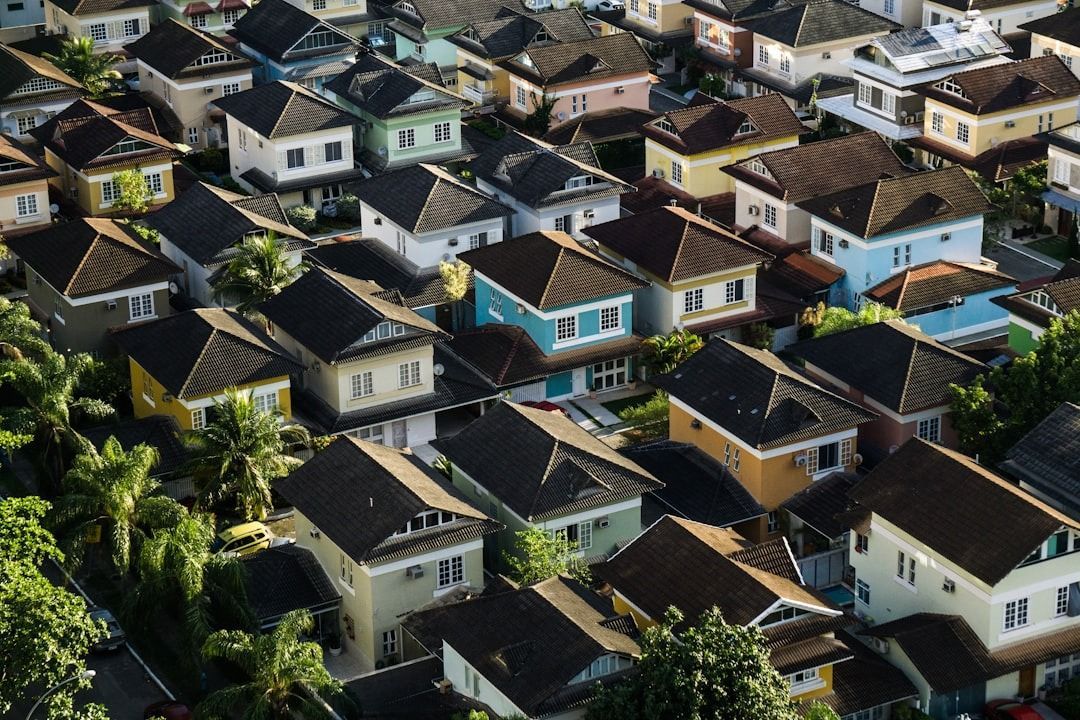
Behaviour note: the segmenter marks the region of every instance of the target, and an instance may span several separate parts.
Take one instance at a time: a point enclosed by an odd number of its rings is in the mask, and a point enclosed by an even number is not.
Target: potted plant
[[[334,633],[328,637],[328,648],[331,656],[340,656],[342,652],[342,646],[340,634]]]
[[[595,400],[597,397],[597,391],[595,385],[590,385],[588,390],[588,394],[589,398]]]

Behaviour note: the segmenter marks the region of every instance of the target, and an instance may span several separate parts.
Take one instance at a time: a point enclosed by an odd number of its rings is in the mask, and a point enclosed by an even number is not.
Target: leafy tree
[[[215,297],[237,303],[237,310],[249,316],[255,314],[259,305],[278,294],[300,276],[309,266],[305,263],[290,265],[283,243],[278,241],[277,234],[272,231],[262,235],[253,236],[242,243],[237,254],[229,263],[222,274],[214,283],[212,287]]]
[[[22,302],[13,302],[0,296],[0,349],[2,356],[12,360],[27,358],[40,358],[51,352],[51,348],[44,338],[40,323],[33,319],[28,305]]]
[[[587,566],[577,555],[578,546],[576,542],[570,541],[561,532],[552,534],[540,528],[533,527],[516,533],[515,544],[520,556],[504,552],[504,559],[510,570],[510,576],[516,582],[522,585],[531,585],[560,574],[568,574],[586,585],[591,581],[591,575]]]
[[[522,124],[522,128],[526,134],[536,137],[542,136],[550,129],[552,121],[552,113],[556,103],[556,98],[542,93],[539,98],[534,92],[530,98],[534,110],[527,115]]]
[[[760,630],[755,626],[727,625],[716,607],[704,614],[697,625],[688,628],[677,637],[673,629],[682,623],[683,616],[676,608],[669,608],[661,624],[644,630],[641,641],[642,654],[638,674],[609,690],[600,689],[587,711],[588,720],[727,720],[734,718],[767,718],[771,720],[795,720],[800,716],[790,698],[788,685],[768,661],[769,653]]]
[[[839,716],[832,708],[819,701],[815,701],[808,709],[802,720],[840,720]]]
[[[888,320],[903,320],[903,314],[899,311],[877,303],[867,302],[856,312],[837,306],[827,307],[820,301],[816,307],[805,309],[800,318],[801,325],[812,327],[815,338],[858,327]]]
[[[684,329],[672,331],[668,336],[658,334],[645,339],[644,343],[646,352],[644,362],[655,373],[666,373],[671,372],[704,346],[702,338]]]
[[[64,41],[58,54],[43,53],[43,57],[80,83],[96,98],[109,94],[115,81],[121,80],[122,75],[112,67],[123,60],[119,56],[107,53],[96,53],[93,39],[87,36],[79,36]]]
[[[162,493],[160,484],[150,477],[150,472],[159,460],[158,451],[151,446],[139,444],[126,453],[116,437],[108,437],[100,453],[92,446],[76,458],[63,481],[64,494],[56,502],[54,520],[61,532],[69,563],[74,565],[84,558],[88,533],[96,527],[102,527],[101,538],[109,546],[111,563],[120,572],[128,572],[139,548],[150,530],[175,526],[183,515],[183,507]]]
[[[296,610],[285,615],[280,624],[269,634],[254,634],[238,631],[218,631],[208,637],[202,650],[205,659],[225,659],[238,666],[248,677],[248,681],[219,690],[203,700],[197,708],[199,717],[214,718],[240,717],[246,720],[286,719],[297,717],[310,720],[330,717],[323,701],[342,693],[342,685],[330,676],[322,661],[322,650],[318,643],[302,641],[300,637],[314,629],[313,619],[306,610]]]
[[[286,215],[291,225],[306,233],[313,231],[317,228],[318,224],[317,219],[317,213],[314,208],[306,205],[299,205],[286,209]]]
[[[212,419],[203,429],[192,432],[185,438],[192,452],[191,464],[198,484],[197,507],[206,508],[227,498],[234,498],[237,512],[246,519],[263,519],[272,508],[271,480],[286,474],[303,462],[285,453],[288,447],[296,444],[311,445],[311,437],[307,430],[296,424],[280,424],[280,413],[260,411],[254,406],[251,391],[226,390],[224,399],[215,403],[210,413]]]
[[[111,180],[116,187],[116,197],[111,207],[117,211],[127,211],[138,214],[143,212],[147,209],[151,192],[147,179],[138,168],[115,172]]]
[[[443,261],[439,262],[439,272],[443,282],[444,296],[447,302],[453,303],[462,300],[468,291],[468,282],[471,268],[461,260],[452,263]]]
[[[1043,160],[1016,171],[1003,187],[990,182],[977,173],[969,172],[969,174],[994,208],[984,216],[984,248],[1005,238],[1009,223],[1015,219],[1040,225],[1043,206],[1041,195],[1046,186],[1047,161]]]
[[[765,322],[751,324],[748,328],[747,333],[747,344],[755,348],[763,350],[771,350],[773,346],[775,338],[775,329],[771,327]]]
[[[646,438],[653,439],[666,436],[668,431],[669,407],[669,398],[663,391],[658,391],[644,404],[629,406],[618,413],[620,419],[637,430],[638,434]]]

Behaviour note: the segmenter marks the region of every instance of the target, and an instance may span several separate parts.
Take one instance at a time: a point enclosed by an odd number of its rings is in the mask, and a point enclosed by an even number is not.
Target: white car
[[[599,11],[604,11],[625,10],[625,5],[622,0],[601,0],[595,8]]]

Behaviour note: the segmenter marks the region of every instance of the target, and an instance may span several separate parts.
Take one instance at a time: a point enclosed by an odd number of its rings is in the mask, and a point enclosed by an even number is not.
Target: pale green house
[[[1073,310],[1080,310],[1080,261],[1070,259],[1049,282],[1037,287],[1030,287],[1013,294],[996,298],[992,301],[1008,310],[1009,316],[1008,344],[1011,349],[1020,354],[1026,354],[1039,346],[1041,337],[1053,320],[1062,318]]]

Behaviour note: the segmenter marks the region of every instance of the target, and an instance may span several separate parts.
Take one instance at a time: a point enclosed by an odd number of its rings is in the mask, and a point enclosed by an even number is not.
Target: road
[[[142,720],[144,707],[169,698],[157,686],[125,647],[112,652],[89,655],[86,666],[97,673],[92,682],[92,688],[76,695],[78,703],[99,703],[108,707],[110,720]]]

